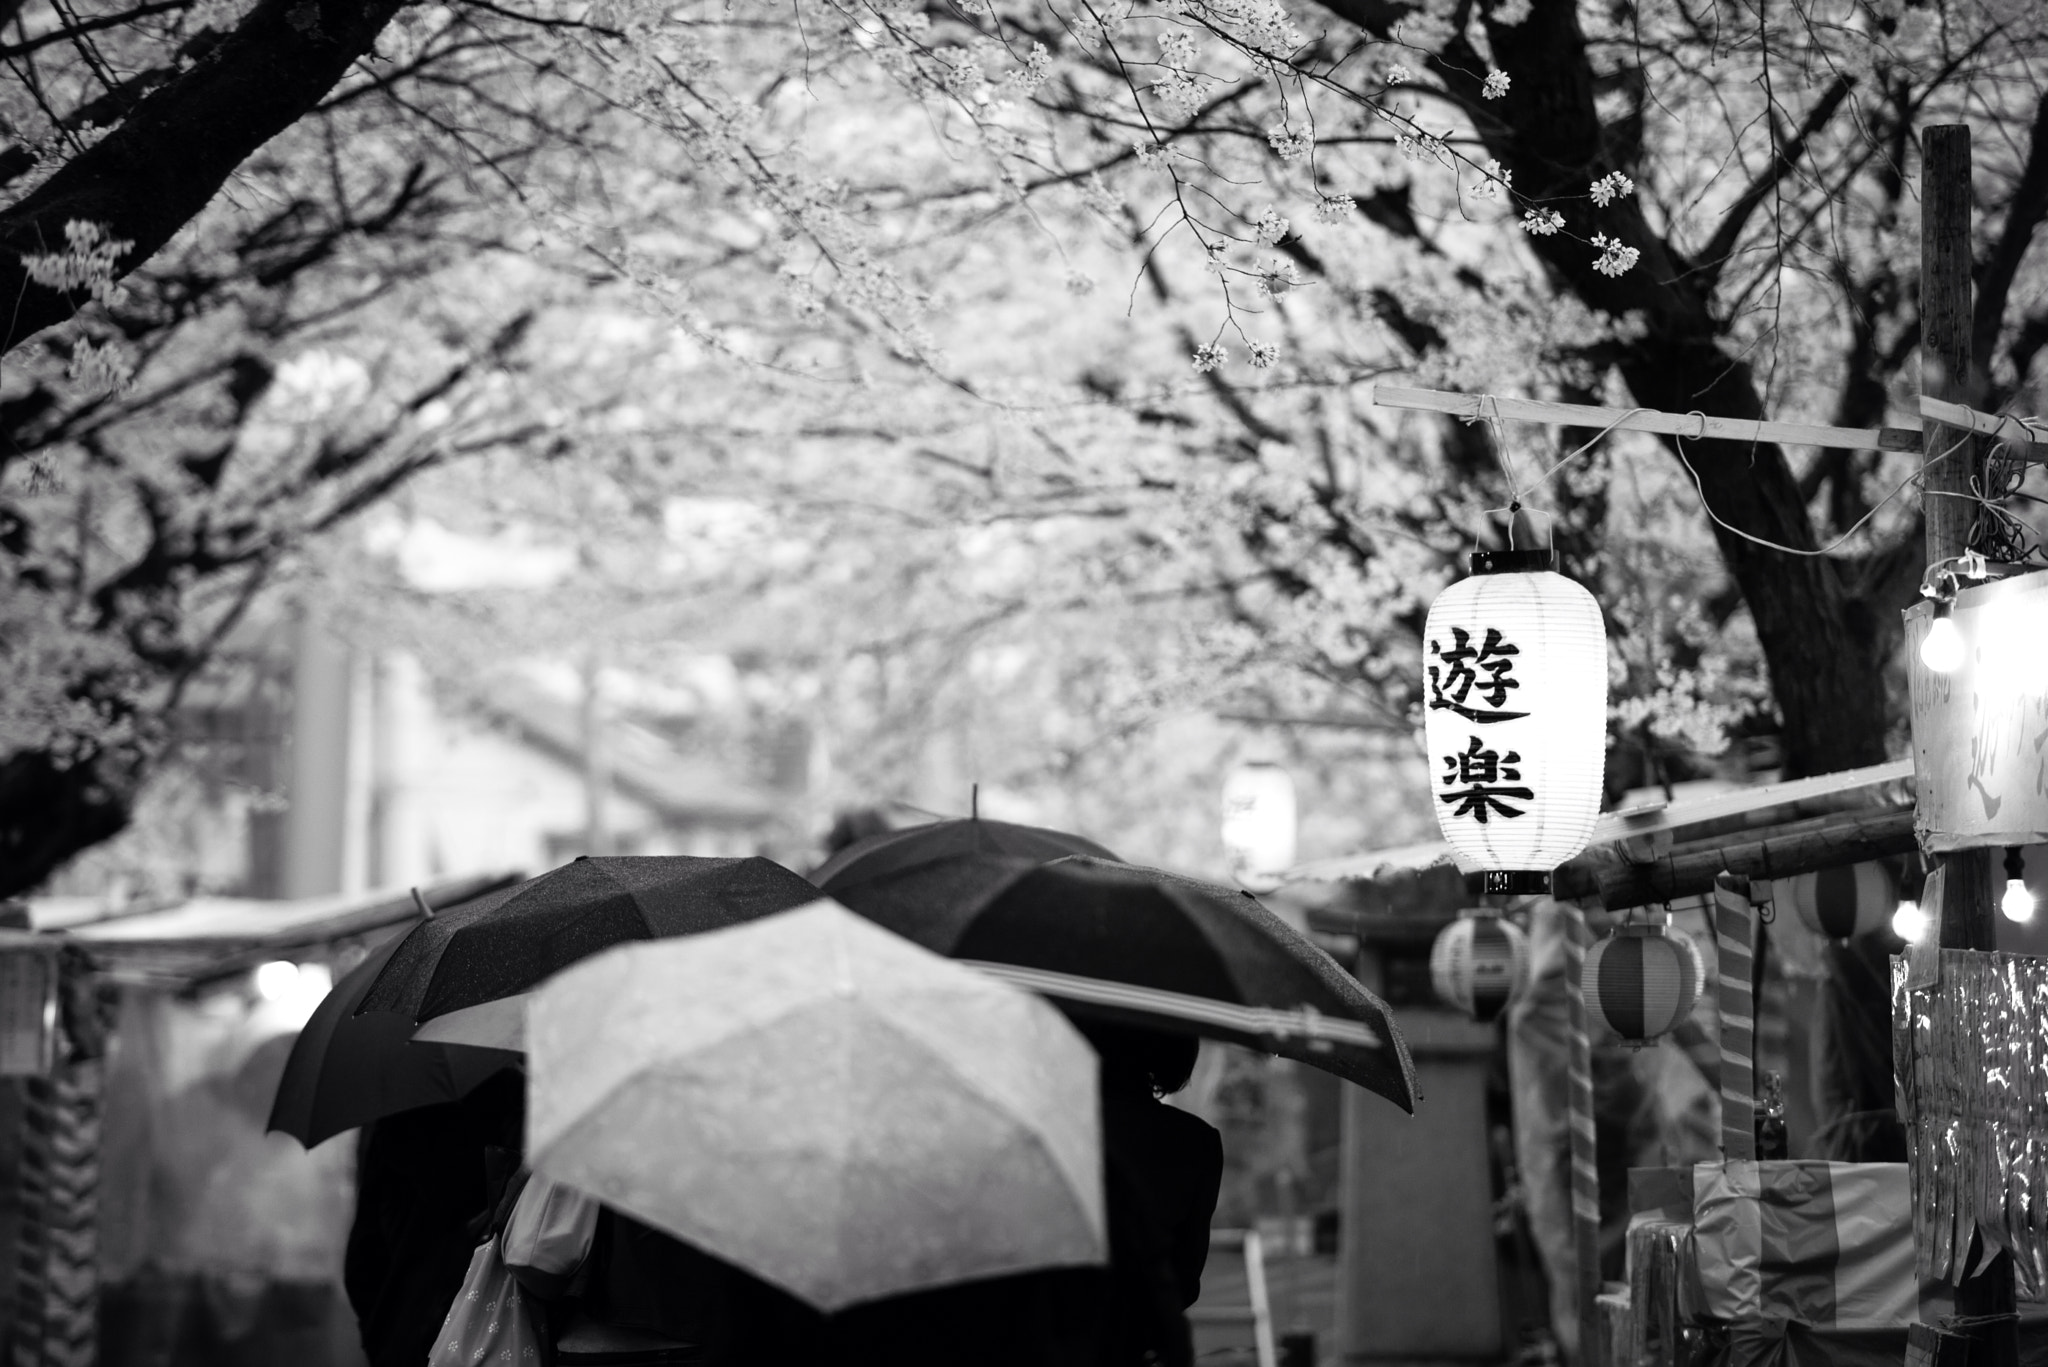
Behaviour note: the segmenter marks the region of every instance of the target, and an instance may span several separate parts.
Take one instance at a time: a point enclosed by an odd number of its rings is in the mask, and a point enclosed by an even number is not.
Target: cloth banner
[[[1724,1321],[1781,1320],[1844,1328],[1898,1327],[1917,1319],[1918,1295],[1906,1164],[1848,1164],[1809,1160],[1700,1163],[1693,1169],[1694,1245],[1702,1313]]]

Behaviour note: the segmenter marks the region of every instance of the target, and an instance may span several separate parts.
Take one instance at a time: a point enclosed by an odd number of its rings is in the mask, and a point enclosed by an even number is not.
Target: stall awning
[[[410,888],[388,888],[355,894],[291,900],[197,897],[172,906],[131,913],[103,913],[90,917],[76,902],[29,902],[31,918],[38,930],[57,930],[86,945],[116,981],[183,989],[242,972],[264,961],[398,927],[419,918]],[[517,881],[519,873],[506,871],[443,879],[419,888],[428,905],[443,908]]]

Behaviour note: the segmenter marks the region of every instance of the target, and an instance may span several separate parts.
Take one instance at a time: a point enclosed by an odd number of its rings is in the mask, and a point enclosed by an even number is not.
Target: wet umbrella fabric
[[[836,896],[839,889],[940,861],[969,856],[994,859],[1014,858],[1040,863],[1075,855],[1115,860],[1116,856],[1095,842],[1076,835],[1044,828],[973,818],[932,823],[884,833],[856,842],[835,854],[809,876],[823,890]]]
[[[395,1011],[417,1021],[530,989],[549,975],[607,947],[627,941],[686,935],[748,921],[815,900],[817,888],[796,874],[765,858],[706,858],[683,856],[583,857],[532,880],[453,908],[416,927],[398,947],[357,1011]]]
[[[292,1135],[309,1149],[336,1134],[403,1111],[459,1099],[520,1057],[515,1053],[469,1048],[450,1048],[410,1041],[415,1027],[411,1017],[391,1012],[354,1013],[369,989],[406,936],[393,934],[335,986],[314,1011],[292,1045],[276,1090],[266,1128]]]
[[[739,1267],[825,1311],[934,1286],[1050,1267],[1100,1265],[1107,1257],[1096,1061],[1085,1039],[1045,1001],[924,951],[825,900],[794,912],[686,939],[619,947],[561,974],[533,993],[529,1013],[529,1158],[537,1170]]]
[[[858,913],[936,952],[952,957],[1040,971],[1036,978],[1011,977],[1087,1010],[1247,1044],[1291,1057],[1358,1083],[1413,1111],[1414,1073],[1408,1050],[1387,1006],[1313,944],[1248,894],[1166,873],[1096,859],[1073,857],[1050,862],[949,859],[839,889],[833,895]],[[1307,1027],[1318,1014],[1365,1027],[1359,1031],[1287,1030],[1284,1018],[1258,1023],[1231,1013],[1178,1010],[1171,1000],[1087,989],[1086,980],[1175,994],[1191,1007],[1205,1001],[1291,1013]],[[1076,980],[1073,991],[1060,990],[1060,977]]]

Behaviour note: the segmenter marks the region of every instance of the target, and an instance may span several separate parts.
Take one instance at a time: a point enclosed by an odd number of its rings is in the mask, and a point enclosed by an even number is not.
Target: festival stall
[[[1712,1114],[1695,1120],[1695,1150],[1719,1155],[1724,1097],[1748,1130],[1757,1088],[1743,1073],[1763,1038],[1769,1065],[1802,1094],[1811,1057],[1806,1031],[1822,931],[1868,931],[1898,907],[1898,888],[1879,870],[1913,850],[1910,760],[1840,774],[1649,801],[1597,817],[1586,848],[1555,871],[1556,898],[1525,898],[1484,910],[1450,844],[1422,845],[1300,866],[1292,889],[1310,902],[1309,922],[1338,952],[1360,955],[1391,994],[1413,1000],[1428,992],[1481,1020],[1510,1019],[1525,1033],[1542,1034],[1520,1007],[1544,953],[1591,958],[1596,1001],[1575,1003],[1577,1028],[1555,1046],[1579,1055],[1514,1092],[1516,1130],[1549,1124],[1522,1111],[1557,1106],[1556,1131],[1575,1140],[1555,1203],[1529,1202],[1557,1226],[1536,1231],[1539,1244],[1562,1241],[1563,1255],[1545,1262],[1568,1280],[1598,1259],[1601,1197],[1589,1133],[1626,1129],[1626,1117],[1593,1116],[1590,1044],[1596,1038],[1674,1036],[1665,1073],[1692,1076]],[[1583,1319],[1588,1341],[1622,1353],[1636,1331],[1626,1291],[1604,1288],[1595,1274],[1558,1299],[1553,1318]],[[1719,994],[1750,991],[1750,971],[1724,971],[1749,953],[1761,917],[1774,917],[1772,971],[1764,977],[1764,1010]],[[1598,980],[1618,974],[1633,983],[1631,994],[1598,1000]],[[1664,1284],[1698,1285],[1690,1262],[1657,1269]],[[1523,1191],[1540,1197],[1544,1174],[1533,1161],[1519,1175]],[[1587,969],[1555,963],[1549,973],[1576,991]],[[1678,1252],[1693,1256],[1688,1196]],[[1879,1226],[1905,1228],[1903,1200],[1890,1216],[1871,1216]],[[1816,1130],[1810,1114],[1796,1128],[1803,1147]],[[1632,1056],[1639,1069],[1660,1057],[1651,1049]],[[1484,1252],[1491,1232],[1480,1226],[1471,1243]],[[1364,1266],[1345,1273],[1346,1284],[1373,1276]],[[1723,1011],[1751,1028],[1722,1030]],[[1441,1101],[1448,1076],[1424,1092]],[[1369,1178],[1378,1157],[1351,1168]],[[1903,1191],[1904,1167],[1893,1164],[1896,1187]],[[1694,1010],[1693,994],[1713,988]],[[1486,1181],[1481,1167],[1465,1183]],[[1688,951],[1685,926],[1698,938]],[[1588,922],[1604,931],[1594,943]]]
[[[360,1360],[354,1323],[340,1292],[340,1259],[353,1209],[354,1145],[345,1135],[308,1153],[293,1139],[264,1132],[276,1081],[298,1026],[329,984],[372,946],[419,916],[412,895],[405,892],[276,902],[204,897],[161,910],[84,920],[60,906],[30,906],[40,930],[0,932],[0,1088],[10,1102],[2,1145],[16,1154],[13,1200],[0,1208],[0,1243],[12,1256],[0,1312],[16,1367],[97,1363],[109,1367],[295,1362],[304,1367],[342,1367]],[[431,905],[449,905],[511,880],[494,875],[444,881],[421,891]]]

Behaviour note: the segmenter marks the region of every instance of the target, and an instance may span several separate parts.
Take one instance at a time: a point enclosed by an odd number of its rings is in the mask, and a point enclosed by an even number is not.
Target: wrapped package
[[[1721,1320],[1774,1319],[1845,1328],[1897,1327],[1915,1320],[1918,1306],[1907,1169],[1905,1164],[1847,1164],[1810,1160],[1697,1164],[1694,1169],[1694,1251],[1702,1313]]]

